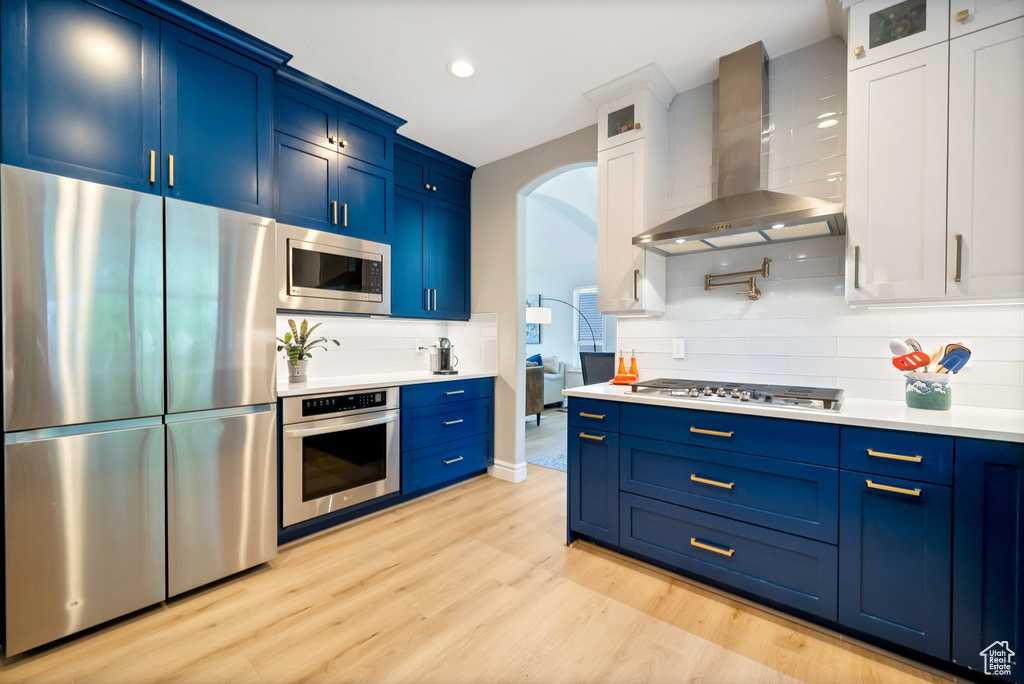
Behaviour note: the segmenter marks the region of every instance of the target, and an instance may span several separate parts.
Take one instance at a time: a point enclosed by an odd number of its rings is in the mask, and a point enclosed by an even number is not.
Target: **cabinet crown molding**
[[[642,88],[650,92],[666,110],[670,107],[672,101],[677,93],[675,89],[661,70],[657,63],[652,63],[582,94],[594,105],[598,106],[606,102],[636,91]]]

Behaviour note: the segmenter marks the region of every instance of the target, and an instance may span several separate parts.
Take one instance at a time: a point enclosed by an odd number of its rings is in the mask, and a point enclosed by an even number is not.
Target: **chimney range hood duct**
[[[697,251],[745,246],[844,233],[845,224],[843,203],[765,190],[767,183],[767,139],[762,128],[768,100],[768,61],[762,43],[758,42],[720,59],[718,132],[719,146],[718,198],[677,217],[633,238],[633,244],[668,255]]]

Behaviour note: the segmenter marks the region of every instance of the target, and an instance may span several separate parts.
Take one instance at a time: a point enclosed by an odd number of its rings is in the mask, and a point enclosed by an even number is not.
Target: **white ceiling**
[[[344,0],[190,0],[193,5],[295,55],[290,65],[410,121],[399,132],[477,167],[595,123],[597,114],[581,93],[656,61],[678,92],[715,79],[718,57],[762,39],[770,58],[831,36],[826,0]],[[478,70],[470,79],[458,79],[447,73],[446,64],[455,57],[469,58]]]

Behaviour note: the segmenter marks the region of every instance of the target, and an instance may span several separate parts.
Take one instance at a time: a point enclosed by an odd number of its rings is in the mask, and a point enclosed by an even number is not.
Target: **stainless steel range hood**
[[[768,99],[768,61],[762,43],[758,42],[720,59],[718,135],[719,149],[718,198],[633,238],[633,244],[668,255],[697,251],[745,246],[844,233],[845,224],[843,203],[766,190],[767,182],[767,138],[763,125]]]

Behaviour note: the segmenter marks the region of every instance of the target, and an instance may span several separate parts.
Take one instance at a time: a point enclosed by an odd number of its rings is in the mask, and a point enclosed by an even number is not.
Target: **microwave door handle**
[[[379,418],[329,426],[314,428],[285,430],[284,435],[287,437],[293,437],[343,431],[351,429],[371,426],[395,421],[399,418],[396,414]]]

